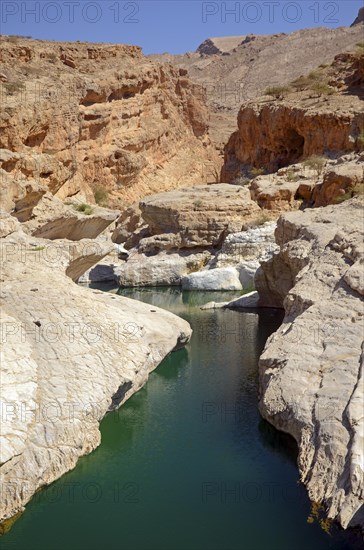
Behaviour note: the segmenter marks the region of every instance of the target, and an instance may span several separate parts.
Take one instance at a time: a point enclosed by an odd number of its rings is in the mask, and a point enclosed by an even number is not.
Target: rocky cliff
[[[364,421],[363,408],[364,396],[363,373],[363,306],[364,284],[363,274],[364,256],[363,199],[357,198],[338,205],[284,214],[278,221],[276,239],[280,249],[269,262],[263,262],[256,276],[256,286],[259,292],[261,305],[285,308],[285,316],[282,326],[268,341],[260,360],[260,410],[263,416],[277,428],[290,434],[296,439],[299,449],[298,463],[301,479],[307,487],[311,500],[324,505],[329,518],[337,519],[343,527],[360,525],[364,528]]]
[[[21,201],[35,202],[47,191],[62,199],[69,197],[78,198],[88,203],[100,202],[114,206],[123,206],[150,193],[177,187],[183,179],[184,185],[208,180],[215,181],[218,173],[215,155],[208,138],[208,114],[201,91],[187,78],[185,70],[154,62],[142,55],[140,48],[133,46],[78,43],[63,43],[29,40],[12,37],[1,37],[0,78],[2,109],[0,117],[0,154],[1,198],[3,207],[10,211]]]
[[[300,77],[286,87],[272,87],[266,90],[266,95],[255,101],[242,105],[238,115],[238,130],[232,134],[225,148],[225,158],[220,181],[231,181],[238,176],[246,174],[251,170],[258,169],[262,172],[274,172],[280,168],[314,155],[338,156],[344,153],[363,149],[364,116],[363,107],[364,81],[364,54],[361,47],[356,52],[338,55],[330,66],[321,66],[308,75]]]
[[[217,147],[223,147],[236,127],[236,116],[242,103],[261,96],[265,89],[270,86],[284,86],[294,79],[315,69],[317,65],[331,63],[335,56],[352,48],[363,40],[362,10],[352,27],[326,28],[322,27],[304,29],[291,33],[283,33],[267,35],[254,35],[208,38],[195,51],[180,55],[165,54],[152,57],[160,60],[164,60],[188,70],[190,77],[202,90],[206,88],[211,115],[210,125],[212,138]],[[268,4],[261,6],[262,13],[268,14]],[[275,9],[280,10],[278,5]]]

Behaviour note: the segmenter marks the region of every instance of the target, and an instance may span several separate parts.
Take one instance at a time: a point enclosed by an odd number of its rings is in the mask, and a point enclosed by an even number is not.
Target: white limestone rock
[[[145,384],[151,371],[172,351],[184,345],[192,334],[188,322],[164,310],[119,296],[79,287],[64,273],[71,264],[69,242],[47,242],[59,247],[60,255],[56,262],[51,262],[46,249],[47,241],[25,236],[18,242],[11,234],[0,241],[2,268],[0,336],[1,340],[1,394],[0,483],[2,494],[0,509],[0,522],[22,511],[35,492],[41,487],[49,484],[74,467],[79,457],[94,450],[100,443],[99,423],[107,412],[118,407]],[[70,245],[78,247],[82,241]]]
[[[187,290],[241,290],[242,286],[239,278],[239,274],[236,268],[232,267],[228,267],[224,268],[217,268],[208,270],[204,270],[182,277],[182,289]]]
[[[284,306],[285,316],[282,326],[268,341],[260,360],[260,411],[266,419],[279,429],[291,434],[296,439],[299,449],[298,465],[302,482],[306,485],[312,501],[324,503],[329,517],[338,520],[343,527],[358,525],[364,526],[363,506],[364,502],[364,400],[362,343],[363,339],[363,277],[359,277],[359,266],[363,265],[364,254],[363,199],[354,199],[338,205],[285,214],[279,221],[276,234],[280,250],[271,260],[263,264],[255,280],[260,296],[260,305]]]

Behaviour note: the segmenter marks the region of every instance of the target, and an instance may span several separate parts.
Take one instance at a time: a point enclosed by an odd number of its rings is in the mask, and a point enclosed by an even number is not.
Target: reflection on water
[[[262,420],[258,412],[258,358],[267,338],[280,324],[283,312],[264,310],[257,313],[222,310],[200,310],[199,305],[211,300],[224,301],[230,299],[232,293],[182,293],[177,289],[149,290],[124,290],[122,294],[177,312],[191,323],[194,335],[187,347],[172,354],[152,373],[147,384],[119,410],[107,415],[101,425],[102,443],[96,451],[80,460],[76,468],[36,496],[10,532],[1,539],[1,548],[19,550],[97,550],[106,548],[112,550],[350,550],[361,548],[360,541],[353,535],[333,528],[329,537],[316,521],[307,522],[311,507],[305,490],[299,483],[295,459],[296,449],[293,440],[277,432]]]

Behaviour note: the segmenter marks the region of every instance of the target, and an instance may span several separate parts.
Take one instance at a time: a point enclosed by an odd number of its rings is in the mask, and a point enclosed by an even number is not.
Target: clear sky
[[[323,26],[331,27],[348,26],[354,21],[360,7],[364,6],[364,0],[307,0],[285,1],[273,0],[213,1],[191,0],[138,0],[134,1],[104,0],[1,0],[1,34],[31,36],[39,39],[121,43],[141,45],[145,54],[167,52],[174,53],[182,53],[194,50],[207,37],[233,35],[287,33],[301,28]]]

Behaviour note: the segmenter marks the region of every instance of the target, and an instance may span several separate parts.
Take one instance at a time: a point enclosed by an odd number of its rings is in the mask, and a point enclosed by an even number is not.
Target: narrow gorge
[[[364,290],[364,21],[362,9],[352,26],[305,28],[294,32],[208,38],[193,53],[144,55],[140,46],[109,43],[54,41],[7,35],[0,36],[0,181],[1,333],[0,531],[3,550],[122,548],[126,550],[217,550],[360,549],[364,532],[364,382],[363,378]],[[234,94],[221,95],[221,86],[234,87]],[[97,534],[88,528],[100,524]]]

